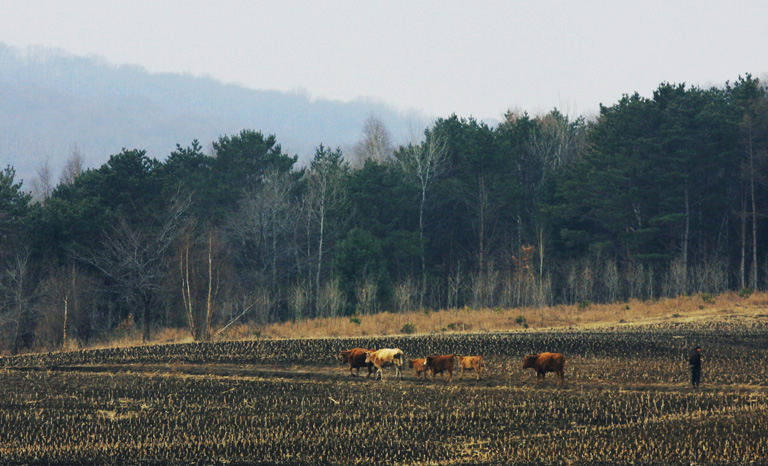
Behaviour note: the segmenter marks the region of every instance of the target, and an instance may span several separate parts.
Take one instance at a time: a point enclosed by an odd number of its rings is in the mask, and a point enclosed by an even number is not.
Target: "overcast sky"
[[[359,97],[371,97],[404,109],[417,109],[431,116],[448,117],[452,112],[465,117],[500,119],[507,109],[513,108],[535,114],[557,107],[572,115],[595,115],[599,103],[613,104],[625,93],[637,92],[646,97],[663,81],[707,86],[732,81],[746,72],[762,78],[768,70],[768,1],[607,1],[430,1],[408,0],[367,1],[139,0],[0,0],[0,42],[21,47],[37,45],[59,48],[76,55],[98,55],[116,64],[138,64],[152,72],[178,72],[206,76],[256,89],[299,90],[314,97],[346,101]]]

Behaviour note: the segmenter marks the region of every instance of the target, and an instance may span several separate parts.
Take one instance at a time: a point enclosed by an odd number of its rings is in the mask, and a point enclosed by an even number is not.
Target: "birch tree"
[[[308,171],[308,201],[310,212],[316,226],[316,240],[317,247],[314,278],[315,304],[319,303],[323,270],[329,219],[332,214],[342,208],[346,202],[346,194],[343,188],[343,179],[347,166],[343,159],[341,150],[337,148],[333,151],[320,145],[317,149]]]
[[[391,158],[394,152],[394,147],[391,134],[381,120],[374,115],[370,115],[364,123],[362,131],[362,139],[355,145],[353,150],[355,166],[362,166],[366,160],[386,161]]]
[[[419,207],[419,241],[421,264],[421,275],[422,291],[420,295],[420,308],[423,304],[424,286],[426,286],[426,270],[424,223],[425,210],[428,192],[436,180],[445,170],[448,151],[445,137],[429,132],[425,141],[419,144],[411,144],[397,152],[396,158],[406,176],[416,181],[420,190]]]

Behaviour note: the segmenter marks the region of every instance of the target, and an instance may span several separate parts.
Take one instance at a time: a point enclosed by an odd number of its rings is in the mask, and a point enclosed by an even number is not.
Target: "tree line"
[[[761,81],[748,75],[721,87],[708,88],[662,83],[649,98],[627,94],[612,106],[602,106],[595,120],[573,119],[556,110],[539,116],[509,111],[497,127],[454,115],[436,120],[419,139],[396,147],[385,127],[373,117],[365,123],[362,140],[348,154],[320,144],[306,167],[283,151],[275,136],[253,130],[222,136],[206,151],[197,140],[175,149],[163,162],[149,157],[143,149],[124,149],[99,168],[85,169],[76,149],[55,187],[45,165],[34,183],[36,197],[24,189],[10,165],[0,175],[0,350],[14,353],[26,348],[59,347],[69,341],[89,342],[138,324],[146,341],[157,327],[185,327],[196,340],[208,340],[238,321],[264,324],[277,321],[457,307],[508,307],[601,302],[767,288],[768,258],[763,249],[768,151],[768,92]]]

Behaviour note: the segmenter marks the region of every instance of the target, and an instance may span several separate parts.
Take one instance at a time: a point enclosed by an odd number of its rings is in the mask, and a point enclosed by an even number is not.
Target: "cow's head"
[[[534,368],[536,364],[538,357],[538,355],[529,355],[524,358],[522,369],[523,368],[524,369],[530,368]]]
[[[365,364],[373,362],[373,357],[374,351],[366,351],[365,354]]]

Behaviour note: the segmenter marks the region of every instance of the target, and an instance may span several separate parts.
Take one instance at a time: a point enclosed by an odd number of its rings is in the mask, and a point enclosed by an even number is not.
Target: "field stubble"
[[[345,464],[692,464],[760,464],[768,461],[768,323],[762,320],[659,324],[635,329],[567,330],[512,334],[232,342],[158,346],[0,358],[0,455],[7,464],[214,464],[218,463]],[[355,346],[400,346],[410,358],[438,353],[483,354],[489,365],[483,379],[420,381],[407,369],[401,382],[390,377],[383,382],[352,376],[335,358],[340,350]],[[551,374],[544,385],[536,387],[534,374],[520,369],[523,355],[544,350],[559,351],[568,357],[565,388],[556,388]],[[686,354],[693,344],[704,345],[703,389],[689,389]]]

